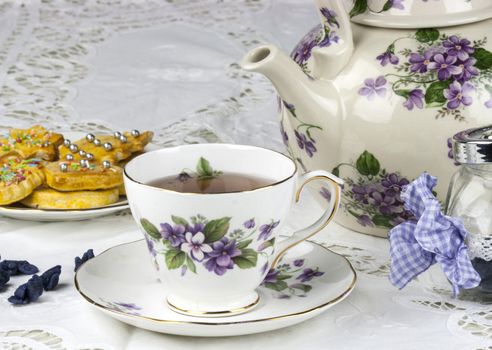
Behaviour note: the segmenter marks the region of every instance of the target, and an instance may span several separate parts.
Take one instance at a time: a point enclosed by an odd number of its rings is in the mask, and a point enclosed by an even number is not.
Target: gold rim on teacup
[[[247,312],[259,301],[255,290],[267,274],[288,250],[316,234],[332,221],[340,202],[342,180],[329,172],[317,170],[300,174],[296,163],[284,154],[260,147],[224,144],[194,144],[159,150],[138,156],[127,164],[124,170],[126,191],[132,213],[139,227],[149,243],[149,250],[161,280],[169,284],[171,291],[167,301],[172,310],[184,314],[203,317],[218,317]],[[271,178],[271,184],[247,190],[221,193],[185,193],[148,185],[156,179],[185,171],[198,158],[197,173],[207,166],[212,173],[217,165],[220,173],[239,173]],[[279,230],[294,205],[299,202],[301,192],[313,181],[319,181],[320,185],[330,189],[331,197],[325,204],[325,211],[315,222],[295,232],[289,238],[279,241]]]
[[[133,159],[125,166],[123,170],[124,176],[134,183],[154,189],[162,191],[169,192],[181,195],[200,195],[215,196],[232,194],[236,193],[240,193],[253,192],[269,188],[283,183],[289,180],[293,177],[298,173],[298,167],[296,162],[290,157],[282,153],[268,148],[264,148],[255,146],[245,145],[240,145],[224,143],[220,143],[221,146],[248,148],[256,150],[261,150],[271,152],[280,155],[284,157],[291,162],[294,167],[293,171],[290,175],[272,183],[267,185],[254,188],[249,190],[237,191],[230,191],[222,193],[197,193],[181,192],[173,190],[161,188],[149,185],[142,182],[136,180],[129,175],[126,169],[137,157]],[[198,146],[195,144],[188,145],[184,145],[172,147],[177,148],[193,147]],[[158,152],[161,150],[157,150],[145,153],[148,154],[154,152]],[[215,145],[213,144],[206,144],[209,145]]]

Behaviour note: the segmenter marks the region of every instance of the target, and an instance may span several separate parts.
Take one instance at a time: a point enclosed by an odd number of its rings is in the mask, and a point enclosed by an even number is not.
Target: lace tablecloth
[[[186,143],[219,141],[252,144],[283,150],[277,123],[273,88],[263,77],[241,71],[237,62],[248,49],[266,40],[289,50],[303,33],[316,23],[317,15],[310,1],[226,0],[202,1],[33,0],[0,2],[0,128],[23,127],[38,123],[59,131],[109,131],[135,128],[156,130],[156,143],[165,146]],[[401,291],[391,287],[387,278],[389,267],[388,244],[387,240],[356,234],[334,224],[317,236],[316,240],[349,258],[359,274],[357,286],[347,299],[318,317],[293,327],[268,333],[232,338],[190,338],[158,334],[125,325],[98,312],[79,297],[73,285],[73,258],[89,248],[98,253],[114,245],[141,238],[128,211],[114,215],[77,223],[38,223],[0,218],[0,253],[4,259],[29,259],[43,270],[57,264],[63,265],[61,284],[56,292],[46,293],[39,302],[23,307],[13,307],[6,300],[16,287],[11,285],[0,293],[0,349],[189,349],[193,346],[203,349],[282,349],[300,348],[309,349],[492,349],[492,306],[475,301],[451,298],[450,287],[435,267]],[[305,207],[295,212],[285,230],[289,232],[317,207],[309,200]]]

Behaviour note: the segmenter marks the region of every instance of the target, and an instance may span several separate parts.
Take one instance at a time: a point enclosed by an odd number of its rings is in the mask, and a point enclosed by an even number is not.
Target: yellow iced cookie
[[[118,190],[117,188],[106,190],[84,191],[61,192],[50,188],[42,187],[33,191],[31,195],[22,200],[21,203],[31,208],[46,209],[85,209],[103,207],[117,202],[119,198]]]
[[[18,158],[14,159],[10,159],[6,162],[0,165],[0,205],[10,204],[18,201],[26,197],[31,194],[33,190],[42,184],[44,180],[44,175],[41,169],[42,165],[40,159],[34,159],[22,160]]]
[[[134,130],[130,132],[124,132],[123,135],[127,138],[128,142],[130,145],[130,151],[133,153],[139,152],[143,152],[144,149],[147,144],[152,140],[153,136],[153,132],[149,131],[140,132],[136,130]]]
[[[153,132],[147,131],[141,133],[135,130],[123,133],[116,132],[112,135],[98,135],[88,134],[83,138],[72,143],[67,141],[59,147],[60,160],[74,161],[78,161],[82,159],[86,159],[100,163],[105,160],[115,163],[119,162],[128,158],[134,153],[143,151],[145,147],[151,140],[153,136]]]
[[[50,187],[59,191],[69,191],[96,190],[116,188],[123,184],[122,168],[108,165],[107,167],[102,165],[90,164],[84,168],[81,164],[74,162],[61,162],[49,163],[44,170],[46,178],[46,184]]]
[[[0,159],[4,158],[8,156],[16,155],[23,159],[38,158],[49,161],[56,159],[58,154],[58,147],[63,141],[63,135],[49,131],[43,127],[37,125],[31,127],[28,129],[12,129],[6,134],[0,137]]]

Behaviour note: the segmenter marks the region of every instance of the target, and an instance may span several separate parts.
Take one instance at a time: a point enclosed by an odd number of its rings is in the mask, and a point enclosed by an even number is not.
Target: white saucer
[[[0,206],[0,215],[11,218],[23,220],[48,222],[57,221],[73,221],[84,220],[107,215],[129,208],[128,202],[126,197],[121,196],[117,203],[102,207],[90,209],[66,210],[58,210],[36,209],[30,208],[20,205]]]
[[[75,285],[80,294],[95,307],[114,318],[137,327],[163,333],[192,336],[231,336],[264,332],[290,326],[316,316],[344,299],[353,290],[356,280],[355,271],[345,258],[313,242],[304,242],[293,248],[285,255],[278,267],[289,265],[291,270],[279,273],[284,283],[270,284],[268,288],[263,285],[257,289],[260,296],[260,303],[249,312],[240,315],[218,318],[204,318],[182,315],[172,311],[167,307],[165,285],[157,282],[153,267],[149,258],[145,241],[141,240],[111,248],[90,260],[80,267],[75,277]],[[304,282],[298,278],[308,268],[324,273]],[[271,288],[281,289],[285,284],[292,287],[279,292]],[[302,267],[293,266],[296,260],[298,266],[303,259]],[[287,274],[293,277],[284,279]]]
[[[88,209],[68,210],[64,210],[58,209],[54,210],[40,209],[35,209],[26,207],[21,204],[13,204],[4,206],[0,206],[0,215],[6,217],[23,220],[32,221],[42,221],[46,222],[59,221],[73,221],[84,220],[104,216],[129,208],[128,202],[125,196],[120,196],[119,200],[115,203],[102,207]],[[86,134],[78,132],[63,132],[64,137],[74,141],[83,138]],[[158,146],[150,144],[144,149],[147,151],[158,149]]]

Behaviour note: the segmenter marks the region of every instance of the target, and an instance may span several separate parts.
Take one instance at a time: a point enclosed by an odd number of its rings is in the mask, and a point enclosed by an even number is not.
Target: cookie
[[[49,161],[55,160],[58,156],[58,146],[63,143],[63,136],[48,130],[41,126],[37,125],[31,127],[28,129],[10,129],[8,133],[0,137],[0,159],[14,155],[23,159],[38,158]]]
[[[54,162],[48,164],[44,169],[46,180],[46,184],[50,187],[59,191],[103,190],[104,189],[116,188],[123,184],[122,168],[115,166],[104,167],[103,165],[90,164],[84,168],[80,163],[72,162]]]
[[[72,143],[67,142],[63,145],[59,147],[60,160],[79,161],[82,159],[88,159],[100,163],[105,160],[109,161],[114,164],[124,160],[130,157],[132,153],[141,152],[151,140],[153,136],[153,132],[147,131],[141,133],[134,129],[132,132],[126,132],[122,134],[116,131],[113,135],[97,135],[87,134],[85,138],[76,141]]]
[[[128,147],[121,147],[121,143],[111,136],[106,135],[98,136],[97,142],[90,142],[86,139],[81,139],[69,144],[59,146],[60,160],[79,161],[82,159],[88,159],[87,154],[90,154],[90,161],[100,163],[103,161],[109,161],[114,164],[124,159],[128,158],[131,154]]]
[[[0,205],[10,204],[18,201],[30,195],[34,189],[41,185],[44,181],[44,174],[42,170],[42,164],[40,159],[35,159],[21,160],[19,157],[14,159],[10,159],[6,162],[0,165]]]
[[[46,187],[40,187],[32,192],[29,196],[22,200],[21,203],[27,207],[41,209],[86,209],[103,207],[117,202],[119,198],[118,189],[116,188],[106,190],[86,191],[80,191],[62,192]]]
[[[143,152],[145,147],[152,139],[154,134],[150,131],[139,132],[138,130],[134,130],[130,132],[125,132],[122,134],[126,137],[129,144],[131,153],[142,152]]]

